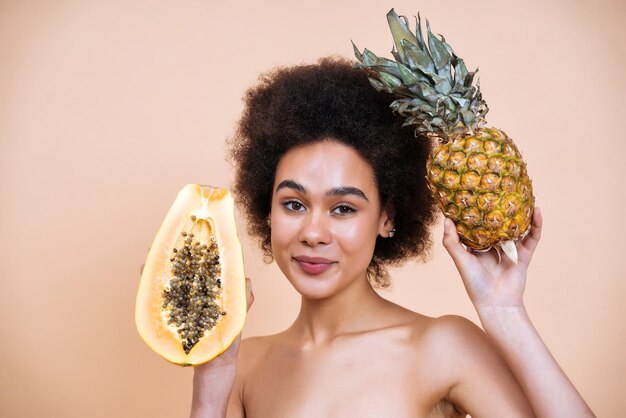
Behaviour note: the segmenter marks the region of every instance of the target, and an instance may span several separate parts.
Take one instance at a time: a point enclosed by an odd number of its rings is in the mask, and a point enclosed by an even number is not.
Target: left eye
[[[333,210],[334,213],[342,214],[343,215],[352,213],[356,211],[356,209],[351,206],[347,205],[342,205],[335,207]]]

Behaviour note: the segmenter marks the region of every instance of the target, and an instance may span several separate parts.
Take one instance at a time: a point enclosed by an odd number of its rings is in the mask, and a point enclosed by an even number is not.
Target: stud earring
[[[395,228],[394,228],[389,231],[388,236],[389,238],[393,238],[395,234],[396,230]]]
[[[270,227],[271,229],[271,222],[270,218],[267,218],[266,222],[269,228]]]

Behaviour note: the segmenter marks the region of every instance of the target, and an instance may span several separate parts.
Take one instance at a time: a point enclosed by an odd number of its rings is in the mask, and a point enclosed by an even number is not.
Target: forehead
[[[356,150],[349,146],[332,140],[324,140],[293,148],[283,155],[277,166],[274,187],[282,181],[287,179],[296,180],[309,189],[322,192],[335,187],[346,186],[357,187],[372,194],[377,191],[374,172],[371,166]]]

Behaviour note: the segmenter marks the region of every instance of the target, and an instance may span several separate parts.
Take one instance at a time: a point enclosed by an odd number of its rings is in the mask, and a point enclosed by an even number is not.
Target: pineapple
[[[521,239],[529,232],[534,208],[534,200],[531,181],[521,154],[511,139],[501,129],[486,127],[485,117],[488,108],[480,93],[479,82],[474,80],[477,70],[469,73],[463,61],[456,55],[443,36],[439,39],[432,34],[428,20],[426,19],[427,43],[422,35],[421,20],[418,12],[415,35],[410,29],[406,16],[399,17],[392,8],[386,16],[395,42],[392,51],[395,61],[377,56],[365,48],[362,53],[353,43],[358,67],[370,69],[369,82],[378,90],[395,94],[397,98],[391,105],[392,110],[405,118],[404,126],[415,125],[415,135],[432,139],[437,142],[427,164],[427,178],[430,189],[444,215],[454,221],[462,243],[475,250],[502,249],[509,258],[517,263],[515,240]]]

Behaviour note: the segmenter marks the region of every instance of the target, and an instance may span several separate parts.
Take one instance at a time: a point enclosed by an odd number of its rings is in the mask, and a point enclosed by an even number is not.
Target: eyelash
[[[348,215],[354,213],[357,209],[353,206],[349,204],[344,203],[339,205],[333,208],[333,212],[338,209],[342,208],[343,209],[347,208],[349,210],[346,212],[334,212],[343,216]],[[297,200],[288,200],[281,203],[282,206],[286,208],[287,211],[292,212],[298,212],[301,210],[291,208],[290,205],[297,204],[304,208],[304,203]]]
[[[298,212],[299,210],[290,208],[292,207],[289,206],[293,204],[297,204],[299,205],[304,208],[304,204],[303,206],[302,202],[295,200],[288,200],[281,203],[283,207],[285,207],[288,211],[293,212]]]
[[[348,212],[340,212],[337,214],[342,215],[348,215],[352,213],[356,212],[356,208],[351,205],[347,204],[344,203],[337,206],[332,210],[335,210],[341,208],[347,208],[348,210]]]

